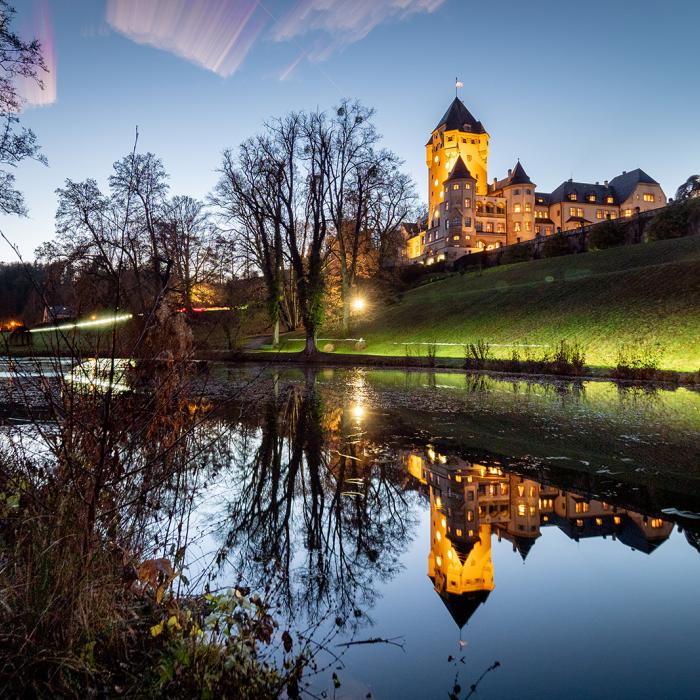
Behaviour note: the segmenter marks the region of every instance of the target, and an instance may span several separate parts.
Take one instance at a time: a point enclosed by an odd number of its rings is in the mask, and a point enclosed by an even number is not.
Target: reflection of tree
[[[408,494],[404,493],[405,474],[396,460],[367,458],[371,450],[357,419],[342,409],[325,412],[320,403],[313,375],[308,375],[305,386],[293,386],[269,397],[263,408],[259,430],[249,428],[243,420],[229,441],[230,489],[226,496],[227,519],[225,540],[218,560],[232,565],[253,588],[276,586],[275,595],[291,613],[304,612],[313,616],[327,611],[344,619],[374,604],[377,584],[391,577],[398,568],[398,560],[406,546],[413,523]]]

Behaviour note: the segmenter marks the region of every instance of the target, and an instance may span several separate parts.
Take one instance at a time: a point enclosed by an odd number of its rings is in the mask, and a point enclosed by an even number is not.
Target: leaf
[[[160,603],[162,600],[164,595],[165,589],[163,585],[162,585],[157,588],[155,597],[156,603]]]
[[[185,586],[189,586],[190,583],[188,578],[183,574],[180,574],[180,578],[183,583]]]
[[[336,689],[340,687],[341,683],[339,678],[335,672],[333,672],[332,676],[334,688]]]
[[[286,653],[290,653],[293,645],[293,641],[291,636],[288,631],[285,630],[282,635],[283,646]]]
[[[150,632],[153,637],[156,637],[163,633],[164,625],[164,621],[162,621],[157,624],[153,626],[150,628]]]

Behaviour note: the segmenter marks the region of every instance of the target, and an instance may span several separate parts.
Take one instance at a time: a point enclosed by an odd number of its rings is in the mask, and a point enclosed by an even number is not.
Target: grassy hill
[[[430,344],[435,343],[438,356],[464,357],[464,344],[482,339],[491,344],[493,357],[510,357],[514,347],[525,345],[553,347],[562,339],[581,341],[585,348],[587,364],[606,367],[614,366],[620,346],[625,343],[643,346],[659,345],[662,353],[661,368],[694,371],[700,368],[700,236],[695,236],[511,265],[451,277],[409,291],[399,303],[383,308],[375,301],[364,322],[356,324],[351,335],[366,339],[365,353],[384,355],[426,354]],[[352,352],[350,344],[336,344],[336,351]],[[540,353],[544,348],[534,346],[531,352]]]

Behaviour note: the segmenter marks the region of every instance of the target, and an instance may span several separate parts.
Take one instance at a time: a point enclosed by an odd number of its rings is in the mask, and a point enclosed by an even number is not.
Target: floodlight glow
[[[30,329],[30,333],[36,333],[54,331],[72,330],[78,328],[90,328],[113,325],[119,323],[127,321],[133,318],[133,314],[127,313],[104,318],[63,324],[55,326]]]
[[[361,297],[355,297],[352,302],[352,309],[357,312],[364,310],[366,304],[365,300]]]

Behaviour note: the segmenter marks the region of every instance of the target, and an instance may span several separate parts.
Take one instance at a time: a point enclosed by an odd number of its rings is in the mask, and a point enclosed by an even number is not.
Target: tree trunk
[[[276,347],[280,344],[280,321],[278,317],[274,322],[273,326],[272,343],[273,346]]]
[[[350,330],[350,287],[344,278],[341,284],[342,317],[342,330],[345,337],[348,337]]]
[[[307,329],[306,336],[306,343],[304,351],[304,354],[308,356],[313,356],[317,354],[317,350],[315,340],[314,333],[308,330]]]

